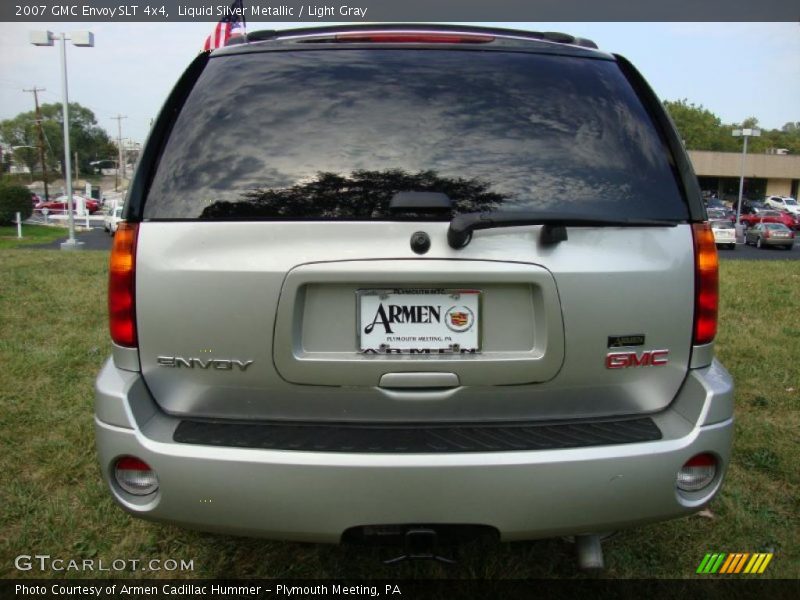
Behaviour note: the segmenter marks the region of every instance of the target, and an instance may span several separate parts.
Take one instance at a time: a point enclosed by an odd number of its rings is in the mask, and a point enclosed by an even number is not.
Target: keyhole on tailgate
[[[410,242],[412,251],[418,254],[424,254],[430,249],[431,243],[430,239],[427,233],[419,231],[412,234]]]

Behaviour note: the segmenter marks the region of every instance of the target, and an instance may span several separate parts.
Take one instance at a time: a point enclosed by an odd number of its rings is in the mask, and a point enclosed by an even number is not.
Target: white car
[[[104,228],[108,234],[113,236],[117,230],[118,224],[122,219],[123,206],[120,205],[112,208],[110,212],[104,217]]]
[[[789,213],[795,216],[800,216],[800,204],[798,204],[797,200],[791,197],[785,196],[786,197],[778,196],[769,196],[765,199],[765,203],[769,206]]]
[[[729,220],[712,220],[710,223],[714,237],[715,243],[718,246],[726,247],[730,249],[735,249],[736,247],[735,227]]]

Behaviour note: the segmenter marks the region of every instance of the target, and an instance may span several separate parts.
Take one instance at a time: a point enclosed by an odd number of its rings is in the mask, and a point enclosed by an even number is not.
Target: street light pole
[[[748,137],[757,137],[761,135],[760,129],[744,128],[731,131],[734,137],[743,137],[744,141],[741,164],[740,181],[736,217],[737,232],[740,225],[741,207],[743,196],[743,189],[745,173],[745,169],[748,141]]]
[[[64,159],[68,214],[68,220],[69,238],[65,244],[73,248],[77,247],[77,242],[75,238],[74,221],[73,194],[71,167],[71,158],[69,128],[68,88],[67,77],[66,48],[66,36],[62,31],[61,36],[61,62],[62,100],[63,126],[65,161]],[[63,243],[61,249],[65,249]]]
[[[69,239],[60,245],[62,250],[69,250],[78,249],[84,244],[75,239],[72,177],[71,170],[70,138],[69,134],[67,69],[66,56],[66,41],[70,39],[75,46],[94,47],[94,37],[92,33],[87,31],[73,32],[69,38],[63,31],[59,37],[48,31],[35,31],[30,34],[32,44],[40,46],[52,46],[56,39],[61,39],[61,63],[62,101],[64,144],[64,161],[69,233]]]

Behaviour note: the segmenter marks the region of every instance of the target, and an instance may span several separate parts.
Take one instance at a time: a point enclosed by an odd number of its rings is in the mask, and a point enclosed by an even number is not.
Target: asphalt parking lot
[[[779,248],[773,248],[769,247],[761,249],[742,244],[737,244],[736,250],[718,249],[720,259],[725,260],[729,259],[734,260],[800,260],[800,245],[796,242],[793,248],[789,251]]]
[[[76,232],[76,239],[84,244],[83,249],[88,250],[93,250],[108,251],[112,248],[113,237],[109,235],[102,227],[82,232]],[[67,240],[68,236],[65,228],[65,234],[63,238],[51,243],[38,245],[28,246],[29,248],[52,249],[60,249],[61,243]]]

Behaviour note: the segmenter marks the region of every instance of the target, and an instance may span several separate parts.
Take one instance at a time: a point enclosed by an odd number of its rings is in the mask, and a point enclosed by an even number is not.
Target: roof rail
[[[451,32],[485,34],[506,38],[527,39],[575,45],[588,48],[597,49],[597,44],[591,40],[557,32],[542,32],[468,25],[436,24],[396,24],[370,24],[340,25],[316,27],[308,27],[280,30],[263,30],[247,33],[247,42],[253,42],[288,38],[321,37],[349,32],[372,31],[376,32],[397,31],[438,32]],[[233,43],[244,43],[243,39]]]

